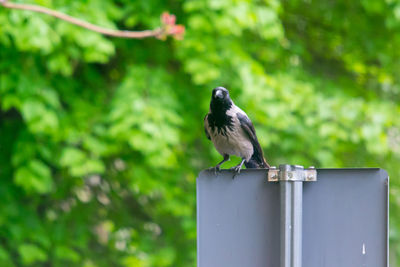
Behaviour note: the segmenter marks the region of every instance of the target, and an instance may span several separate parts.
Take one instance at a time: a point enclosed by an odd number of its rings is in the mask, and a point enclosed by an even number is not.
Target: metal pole
[[[280,173],[280,188],[281,210],[281,226],[283,227],[281,233],[281,267],[302,267],[302,185],[303,181],[301,173],[305,170],[302,166],[280,165],[279,169]]]
[[[291,221],[292,211],[291,206],[292,200],[291,202],[291,197],[292,186],[291,182],[287,181],[280,181],[280,219],[281,223],[280,240],[280,262],[281,267],[290,267],[291,261],[291,256],[292,258],[291,251],[292,248],[291,243],[292,235],[291,228],[292,230]]]
[[[292,184],[292,212],[291,219],[293,232],[292,230],[292,240],[291,244],[292,244],[291,254],[292,254],[291,258],[292,262],[291,267],[302,267],[302,208],[303,186],[303,181],[294,181],[292,182],[288,182]]]
[[[304,170],[304,166],[294,165],[280,165],[278,171],[275,166],[270,168],[268,174],[268,181],[273,182],[280,181],[280,220],[281,224],[280,241],[280,267],[302,267],[302,213],[303,181],[316,181],[316,171],[314,167]]]

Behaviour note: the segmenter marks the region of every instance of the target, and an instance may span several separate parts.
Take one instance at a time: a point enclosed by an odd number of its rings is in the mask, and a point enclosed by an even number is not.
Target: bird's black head
[[[232,101],[230,97],[229,92],[226,88],[222,87],[215,87],[212,92],[212,96],[210,106],[211,110],[227,110],[231,107],[233,102]]]

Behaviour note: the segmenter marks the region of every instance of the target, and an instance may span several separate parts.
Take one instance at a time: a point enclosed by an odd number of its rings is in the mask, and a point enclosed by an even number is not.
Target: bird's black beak
[[[217,90],[215,94],[215,97],[221,99],[223,98],[223,92],[221,90]]]

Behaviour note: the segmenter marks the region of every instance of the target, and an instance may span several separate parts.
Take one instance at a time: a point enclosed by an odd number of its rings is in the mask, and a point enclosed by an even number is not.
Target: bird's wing
[[[248,117],[246,115],[239,112],[237,113],[237,117],[240,123],[241,128],[243,129],[250,139],[251,143],[255,143],[254,142],[258,143],[258,142],[254,127],[252,123]]]
[[[238,111],[237,116],[237,117],[240,123],[241,128],[244,130],[253,146],[254,152],[252,153],[254,153],[253,157],[255,157],[259,163],[266,164],[265,160],[263,156],[263,152],[260,145],[256,135],[255,129],[251,121],[246,114],[244,114]]]
[[[207,114],[204,119],[204,127],[205,133],[208,139],[211,140],[210,134],[209,133],[207,129],[207,125],[208,123],[207,118],[208,120],[208,114]]]

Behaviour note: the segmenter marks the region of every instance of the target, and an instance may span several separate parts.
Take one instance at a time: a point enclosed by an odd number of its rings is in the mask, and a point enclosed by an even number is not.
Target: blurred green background
[[[195,180],[199,171],[217,163],[221,158],[204,135],[203,117],[207,113],[212,87],[227,86],[236,104],[243,108],[254,122],[262,146],[269,162],[274,165],[287,163],[321,167],[383,167],[391,175],[390,210],[391,267],[395,266],[396,254],[399,254],[400,200],[399,160],[400,156],[400,0],[327,1],[305,0],[278,1],[212,0],[149,0],[145,1],[111,0],[68,1],[64,0],[18,1],[39,4],[106,27],[136,30],[151,29],[159,26],[161,12],[169,11],[177,16],[177,22],[186,26],[186,35],[183,41],[150,39],[136,40],[108,38],[45,15],[0,7],[0,266],[98,266],[179,267],[196,266]],[[238,163],[236,159],[224,166],[228,167]]]

